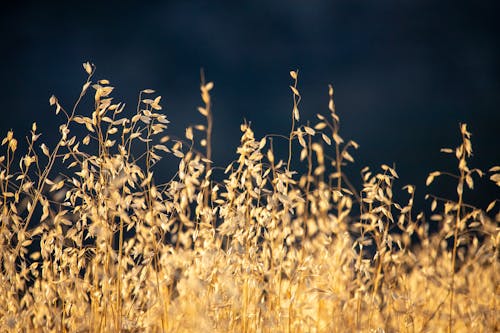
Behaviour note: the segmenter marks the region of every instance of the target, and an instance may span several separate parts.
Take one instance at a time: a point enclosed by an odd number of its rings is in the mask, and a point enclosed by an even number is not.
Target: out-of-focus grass
[[[329,90],[330,101],[325,115],[318,114],[315,123],[300,121],[297,71],[291,71],[293,100],[290,133],[256,138],[248,123],[241,125],[242,137],[234,161],[221,172],[211,163],[212,110],[210,92],[214,84],[201,80],[202,107],[197,108],[207,122],[187,128],[183,139],[168,135],[166,116],[161,113],[160,97],[148,89],[140,92],[136,113],[131,117],[124,116],[124,105],[110,98],[113,89],[107,80],[92,82],[95,66],[84,63],[88,77],[77,103],[68,111],[54,96],[49,101],[63,120],[55,147],[44,145],[34,123],[26,154],[20,155],[12,131],[1,141],[4,151],[0,159],[1,224],[0,229],[0,321],[1,332],[143,332],[491,332],[498,331],[498,250],[499,240],[497,198],[484,210],[466,204],[462,192],[471,190],[479,175],[500,184],[500,167],[493,167],[486,174],[467,165],[472,149],[467,125],[460,125],[461,146],[442,150],[457,160],[457,171],[433,171],[427,180],[429,186],[439,176],[453,177],[457,184],[456,199],[428,195],[433,216],[413,211],[414,186],[404,186],[408,196],[399,200],[393,197],[393,185],[398,176],[394,169],[384,164],[377,170],[362,169],[363,188],[355,189],[343,173],[358,143],[341,139],[331,86]],[[178,160],[178,172],[172,179],[163,179],[154,165],[163,157]],[[94,91],[95,109],[78,115],[79,103],[89,89]],[[288,156],[277,156],[272,143],[284,139],[289,146]],[[304,173],[296,173],[291,167],[302,162]],[[428,233],[429,224],[439,224],[438,232]],[[78,126],[87,132],[81,137],[73,134]]]

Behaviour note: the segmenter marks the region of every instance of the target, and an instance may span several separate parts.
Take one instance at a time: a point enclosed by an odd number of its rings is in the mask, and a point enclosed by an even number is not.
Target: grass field
[[[128,117],[123,105],[111,99],[113,89],[107,80],[93,81],[95,65],[84,63],[88,76],[79,99],[69,110],[55,97],[49,98],[61,123],[57,144],[51,148],[43,143],[35,123],[28,137],[25,152],[19,153],[17,140],[11,131],[3,138],[0,162],[1,221],[0,232],[0,332],[499,332],[499,227],[498,198],[493,198],[489,207],[476,208],[464,202],[464,191],[473,191],[475,181],[500,183],[500,166],[483,171],[468,166],[472,148],[466,123],[459,126],[460,146],[443,150],[444,158],[456,159],[456,170],[432,171],[426,185],[440,182],[440,177],[452,177],[457,186],[455,198],[427,197],[432,215],[414,210],[415,186],[407,185],[402,199],[393,197],[393,184],[398,174],[386,164],[375,170],[362,169],[363,188],[354,189],[344,172],[348,167],[358,143],[342,139],[331,86],[325,114],[310,122],[300,119],[300,97],[297,72],[290,72],[292,102],[289,133],[256,138],[249,124],[241,124],[241,138],[234,162],[222,168],[212,164],[212,131],[211,82],[201,81],[200,124],[187,128],[183,139],[169,135],[168,120],[162,112],[160,96],[148,88],[140,93],[136,113]],[[174,177],[163,180],[156,164],[161,159],[177,160],[178,170]],[[80,112],[81,100],[93,99],[96,108]],[[279,157],[275,146],[278,141],[288,145],[288,154]],[[291,165],[301,165],[302,172],[296,172]]]

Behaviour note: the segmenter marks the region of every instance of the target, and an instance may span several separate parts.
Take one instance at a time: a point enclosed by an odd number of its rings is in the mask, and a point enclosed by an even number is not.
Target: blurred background
[[[341,135],[360,144],[359,150],[353,153],[356,163],[349,168],[353,182],[359,185],[359,170],[366,165],[377,168],[383,163],[395,166],[399,174],[398,188],[410,183],[417,185],[417,197],[422,198],[428,191],[453,198],[455,185],[451,182],[438,183],[430,189],[424,188],[427,173],[436,170],[455,170],[455,160],[438,152],[443,147],[455,147],[460,141],[459,122],[466,122],[473,134],[474,155],[470,166],[486,169],[500,162],[500,42],[498,17],[500,1],[425,0],[329,1],[188,1],[118,2],[11,2],[4,4],[0,14],[0,37],[2,41],[0,96],[0,130],[2,137],[11,128],[19,139],[27,134],[33,121],[37,122],[45,142],[54,145],[59,121],[47,100],[54,93],[63,105],[72,107],[87,76],[80,65],[88,60],[97,66],[96,79],[107,78],[115,88],[114,98],[127,103],[127,115],[134,114],[139,90],[153,88],[162,96],[163,110],[171,122],[169,131],[181,137],[186,126],[204,121],[195,108],[202,103],[199,94],[200,68],[204,68],[207,79],[216,83],[212,92],[214,119],[214,162],[223,167],[234,158],[240,135],[239,126],[244,120],[250,120],[258,138],[268,133],[289,134],[292,103],[289,70],[299,69],[299,80],[301,121],[315,120],[315,113],[328,113],[328,83],[334,86],[337,111],[341,118]],[[484,208],[492,199],[500,197],[497,189],[483,181],[469,201]]]

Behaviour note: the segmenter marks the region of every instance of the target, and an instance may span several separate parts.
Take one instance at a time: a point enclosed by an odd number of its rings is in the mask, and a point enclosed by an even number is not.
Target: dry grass
[[[293,104],[290,134],[257,138],[248,124],[241,125],[242,136],[235,160],[220,177],[211,162],[212,115],[210,93],[213,84],[202,79],[201,94],[204,106],[198,109],[208,123],[187,128],[184,140],[164,136],[168,121],[153,90],[142,90],[135,116],[122,117],[123,105],[111,99],[112,88],[106,79],[91,83],[95,66],[85,63],[88,79],[75,106],[67,111],[54,96],[49,100],[63,120],[57,145],[51,149],[40,143],[40,136],[34,123],[26,154],[19,157],[12,131],[3,139],[4,155],[0,157],[1,226],[0,233],[0,331],[6,332],[350,332],[494,332],[500,329],[497,318],[499,305],[498,260],[499,233],[497,199],[485,211],[464,203],[462,192],[472,190],[475,178],[484,174],[466,164],[472,151],[467,125],[460,125],[461,146],[442,150],[457,159],[457,174],[433,171],[427,180],[429,186],[437,176],[451,176],[457,180],[457,198],[451,199],[428,196],[434,214],[428,220],[423,213],[413,212],[414,186],[405,186],[408,196],[400,204],[393,196],[394,181],[399,177],[394,169],[384,164],[379,170],[362,169],[363,188],[354,190],[343,172],[357,143],[341,139],[331,86],[327,116],[319,115],[316,124],[301,125],[299,115],[300,94],[297,85],[297,72],[291,72]],[[159,179],[153,173],[161,155],[178,160],[178,171],[172,179]],[[95,89],[95,108],[91,114],[77,115],[80,101],[89,89]],[[279,159],[273,148],[273,141],[288,139],[289,155]],[[500,167],[492,167],[486,176],[500,185]],[[303,166],[303,175],[293,171],[292,161]],[[429,232],[429,224],[439,224],[438,232]],[[81,137],[72,133],[84,130],[89,134]]]

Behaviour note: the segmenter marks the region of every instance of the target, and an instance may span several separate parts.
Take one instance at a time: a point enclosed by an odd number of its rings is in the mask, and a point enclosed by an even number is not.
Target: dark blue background
[[[172,123],[169,130],[181,136],[186,125],[203,121],[195,109],[199,104],[199,70],[203,67],[209,80],[214,81],[214,161],[222,167],[233,159],[240,135],[239,124],[245,119],[250,120],[259,137],[267,133],[287,134],[290,127],[291,99],[289,70],[299,68],[299,88],[302,95],[301,120],[313,119],[317,112],[327,112],[327,84],[331,83],[335,86],[337,110],[341,117],[343,138],[354,139],[362,146],[355,154],[354,174],[365,165],[395,164],[402,180],[398,184],[414,183],[421,197],[429,190],[424,188],[425,177],[431,170],[454,167],[454,162],[438,152],[441,147],[459,144],[458,122],[467,122],[472,133],[475,156],[471,164],[485,169],[499,163],[500,75],[499,1],[487,1],[380,0],[374,1],[266,1],[245,2],[190,1],[137,3],[128,1],[91,3],[84,2],[46,3],[17,2],[6,5],[1,9],[0,34],[2,42],[0,69],[2,76],[0,91],[1,134],[13,127],[18,138],[28,132],[32,121],[37,121],[46,142],[54,141],[58,122],[47,102],[50,95],[56,94],[64,105],[71,106],[79,93],[86,76],[80,64],[88,60],[97,65],[97,78],[108,78],[116,88],[114,97],[127,102],[129,115],[134,112],[138,91],[147,88],[156,89],[163,97],[164,110]],[[485,186],[469,200],[482,205],[499,194],[493,186]],[[438,193],[447,189],[432,188]]]

